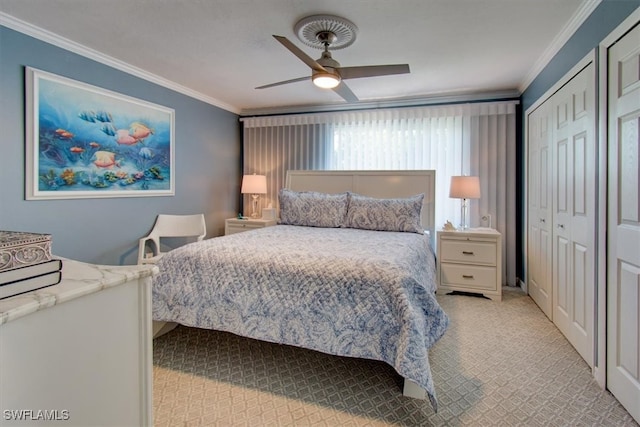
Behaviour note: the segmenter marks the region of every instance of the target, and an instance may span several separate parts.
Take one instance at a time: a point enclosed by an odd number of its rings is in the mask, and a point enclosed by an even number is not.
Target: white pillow
[[[348,193],[328,194],[316,192],[297,192],[282,188],[279,193],[280,217],[279,224],[306,226],[316,227],[335,228],[343,226],[345,217],[347,211],[348,197]]]
[[[386,199],[380,199],[363,196],[356,193],[349,193],[349,201],[345,225],[346,227],[370,230],[387,231],[425,233],[421,223],[421,212],[423,204],[424,194],[416,195],[408,198]]]

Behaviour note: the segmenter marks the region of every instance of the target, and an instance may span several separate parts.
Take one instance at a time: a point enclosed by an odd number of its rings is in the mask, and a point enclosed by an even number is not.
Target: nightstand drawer
[[[277,220],[255,219],[244,219],[230,218],[225,221],[225,235],[229,235],[262,228],[267,227],[273,226],[277,224]]]
[[[464,287],[470,290],[477,289],[496,291],[497,275],[495,267],[474,266],[457,264],[447,264],[443,263],[441,266],[441,285],[455,285],[458,287]]]
[[[492,265],[496,265],[496,244],[493,242],[484,242],[464,240],[448,240],[442,239],[440,249],[441,251],[440,256],[442,262],[455,262]]]
[[[225,234],[232,234],[251,230],[256,229],[262,228],[264,227],[259,225],[245,224],[235,224],[231,225],[228,225]]]

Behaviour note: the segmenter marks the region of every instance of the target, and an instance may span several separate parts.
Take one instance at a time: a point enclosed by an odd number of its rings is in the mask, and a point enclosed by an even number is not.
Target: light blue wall
[[[578,62],[601,43],[600,42],[640,5],[640,0],[604,0],[600,4],[549,63],[527,88],[522,95],[523,113],[527,109],[562,77]]]
[[[158,213],[190,214],[203,212],[206,216],[209,236],[223,235],[224,219],[238,212],[240,179],[240,129],[237,115],[41,41],[16,31],[0,26],[0,229],[49,233],[53,235],[53,251],[56,255],[93,263],[110,264],[136,264],[138,239],[149,231]],[[25,65],[175,109],[175,166],[176,170],[175,196],[68,200],[25,201]]]

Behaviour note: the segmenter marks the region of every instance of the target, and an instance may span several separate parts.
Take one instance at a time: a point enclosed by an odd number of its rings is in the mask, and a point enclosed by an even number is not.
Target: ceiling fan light
[[[334,88],[338,86],[340,82],[340,77],[333,74],[327,73],[316,73],[312,79],[315,85],[321,88],[330,89]]]

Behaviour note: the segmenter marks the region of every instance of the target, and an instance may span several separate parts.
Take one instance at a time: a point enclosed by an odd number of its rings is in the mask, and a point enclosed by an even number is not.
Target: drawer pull
[[[464,275],[463,273],[462,277],[465,279],[472,279],[475,277],[472,275]]]
[[[474,255],[474,252],[472,251],[462,251],[462,254],[465,255]]]

